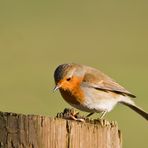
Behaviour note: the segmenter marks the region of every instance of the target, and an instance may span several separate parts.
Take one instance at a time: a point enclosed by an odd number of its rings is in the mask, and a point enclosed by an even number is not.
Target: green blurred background
[[[70,106],[62,100],[59,92],[53,93],[52,90],[54,86],[53,73],[57,65],[62,63],[71,62],[86,64],[100,69],[112,77],[137,96],[136,103],[147,111],[148,107],[148,22],[148,0],[143,0],[139,1],[127,0],[122,1],[116,0],[100,1],[85,1],[79,0],[71,1],[67,0],[61,1],[38,0],[26,1],[5,0],[0,2],[0,103],[0,110],[28,114],[37,114],[55,116],[57,112],[61,111],[66,107]],[[123,136],[123,148],[144,148],[148,146],[148,131],[147,122],[137,114],[125,106],[119,105],[105,117],[108,119],[117,121],[122,132]]]

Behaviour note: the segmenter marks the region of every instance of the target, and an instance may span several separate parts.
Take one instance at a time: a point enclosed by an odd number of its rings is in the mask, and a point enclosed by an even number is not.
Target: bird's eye
[[[70,78],[65,79],[68,81],[69,81],[72,79]]]

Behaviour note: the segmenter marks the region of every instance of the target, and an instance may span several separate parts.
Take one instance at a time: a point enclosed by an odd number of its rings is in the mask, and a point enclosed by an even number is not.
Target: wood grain
[[[119,130],[118,129],[117,123],[105,121],[105,120],[101,122],[103,123],[91,121],[87,122],[81,122],[69,120],[58,118],[53,118],[45,116],[35,115],[27,115],[12,113],[0,112],[0,148],[121,148],[121,134]]]

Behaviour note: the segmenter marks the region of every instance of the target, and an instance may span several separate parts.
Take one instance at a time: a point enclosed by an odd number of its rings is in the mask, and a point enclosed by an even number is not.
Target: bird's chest
[[[79,105],[83,103],[84,101],[84,95],[81,89],[79,88],[74,88],[71,90],[63,90],[61,89],[60,91],[62,96],[65,100],[66,101],[70,104]]]

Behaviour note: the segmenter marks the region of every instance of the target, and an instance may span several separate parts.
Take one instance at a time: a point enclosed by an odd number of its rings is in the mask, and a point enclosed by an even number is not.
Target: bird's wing
[[[82,83],[82,85],[84,85],[88,87],[93,87],[93,88],[105,91],[109,91],[117,93],[122,95],[126,95],[134,98],[137,97],[128,91],[123,87],[117,83],[109,77],[100,71],[96,69],[89,67],[87,67],[87,71],[85,73]]]

